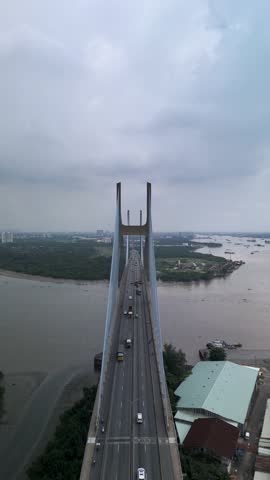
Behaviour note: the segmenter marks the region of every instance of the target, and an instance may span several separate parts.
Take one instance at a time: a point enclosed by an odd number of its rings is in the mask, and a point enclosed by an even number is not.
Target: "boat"
[[[224,348],[223,341],[217,339],[215,340],[214,340],[206,344],[206,345],[208,349],[215,348]]]
[[[241,348],[242,346],[242,344],[240,343],[230,344],[226,342],[223,340],[216,339],[206,344],[207,349],[210,350],[216,348],[221,348],[230,350],[232,349]],[[204,353],[205,349],[203,349],[199,351],[200,358]],[[206,359],[205,357],[204,360]]]

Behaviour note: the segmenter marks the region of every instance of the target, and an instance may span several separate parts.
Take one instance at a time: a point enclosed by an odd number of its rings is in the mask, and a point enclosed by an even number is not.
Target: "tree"
[[[189,374],[186,367],[186,358],[184,353],[180,349],[178,350],[171,344],[164,344],[163,358],[164,362],[164,366],[169,395],[173,414],[177,413],[176,412],[176,407],[177,399],[174,392],[178,386],[184,379]]]
[[[219,461],[210,456],[206,454],[191,454],[185,451],[180,452],[182,468],[186,475],[188,480],[228,480],[229,476],[226,470],[222,466]]]
[[[222,361],[226,360],[226,351],[222,348],[212,348],[211,350],[210,348],[209,360],[212,361]]]
[[[164,346],[164,350],[163,354],[164,364],[165,370],[169,370],[167,371],[177,377],[182,377],[186,370],[186,357],[184,353],[183,353],[181,349],[177,350],[176,349],[171,343],[169,344],[165,343]]]

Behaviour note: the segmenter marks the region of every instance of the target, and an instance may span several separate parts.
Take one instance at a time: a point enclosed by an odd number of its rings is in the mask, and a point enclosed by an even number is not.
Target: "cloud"
[[[73,212],[68,202],[78,206],[79,214],[69,219],[74,226],[85,223],[96,227],[97,216],[82,210],[88,195],[87,190],[91,190],[91,202],[100,202],[98,192],[114,196],[114,183],[120,179],[134,187],[134,199],[128,196],[132,206],[136,207],[141,186],[147,179],[153,181],[157,204],[160,211],[169,191],[174,197],[175,213],[183,201],[182,192],[191,199],[186,207],[188,213],[185,228],[196,222],[197,192],[208,202],[214,229],[217,216],[216,195],[219,190],[226,200],[221,204],[228,227],[237,202],[241,205],[240,192],[246,192],[246,185],[258,195],[259,205],[266,205],[270,199],[264,188],[268,161],[270,116],[268,106],[270,35],[267,22],[270,6],[266,0],[255,6],[253,0],[189,0],[149,0],[132,3],[121,0],[104,1],[48,1],[42,4],[29,0],[23,4],[17,0],[13,0],[8,5],[0,5],[0,105],[0,193],[9,191],[21,200],[22,216],[14,216],[14,209],[8,206],[0,210],[0,228],[7,218],[16,223],[20,217],[22,225],[32,225],[31,208],[26,215],[23,205],[38,184],[46,216],[46,226],[50,225],[50,211],[45,200],[50,193],[56,198],[67,198],[66,208]],[[250,203],[251,216],[240,215],[243,226],[258,216],[254,206]],[[113,221],[103,205],[104,223],[112,226]],[[59,208],[57,220],[51,211],[51,227],[62,222]],[[167,219],[173,224],[174,212]],[[166,223],[160,218],[160,228]]]

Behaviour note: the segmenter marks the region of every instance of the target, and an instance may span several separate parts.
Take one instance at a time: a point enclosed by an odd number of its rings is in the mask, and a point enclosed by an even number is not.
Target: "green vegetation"
[[[180,349],[178,350],[171,344],[164,344],[163,358],[166,377],[169,395],[173,414],[173,416],[176,412],[176,408],[177,398],[174,394],[174,392],[180,383],[188,376],[189,372],[187,368],[185,355]]]
[[[17,239],[11,244],[0,244],[0,269],[21,273],[56,278],[90,281],[95,280],[108,280],[110,276],[112,246],[92,239],[84,240],[79,238],[73,239],[69,236],[66,238],[62,235],[51,238],[39,238]],[[237,268],[236,263],[217,256],[196,252],[197,246],[180,246],[174,244],[170,246],[160,245],[155,247],[155,251],[157,267],[157,278],[163,281],[186,282],[212,279],[214,277],[223,277]],[[124,269],[125,255],[121,249],[120,266],[120,272]]]
[[[3,385],[3,382],[4,376],[2,371],[0,371],[0,420],[4,413],[4,399],[5,389]]]
[[[84,389],[83,398],[70,409],[65,412],[60,418],[60,422],[56,429],[53,439],[48,444],[43,454],[34,461],[27,472],[29,480],[77,480],[80,474],[89,424],[94,404],[97,389],[94,385],[93,387]]]
[[[196,251],[197,247],[193,246],[159,246],[155,248],[155,252],[157,268],[157,278],[163,281],[186,282],[204,280],[209,280],[215,277],[223,277],[239,266],[235,263],[224,258],[210,254],[203,254]]]
[[[155,249],[155,255],[157,259],[164,258],[174,258],[197,259],[201,259],[210,261],[214,261],[217,263],[226,263],[226,259],[222,257],[216,256],[209,254],[204,254],[195,251],[199,248],[196,246],[156,246]]]
[[[192,455],[185,451],[180,453],[181,459],[182,468],[186,475],[187,480],[229,480],[229,475],[221,465],[219,461],[208,455],[204,454],[192,454]]]
[[[0,244],[0,268],[26,274],[37,275],[48,277],[81,280],[100,280],[109,279],[111,262],[111,248],[107,245],[102,245],[94,241],[70,241],[66,242],[53,240],[37,239],[32,240],[23,240],[17,241],[12,244]]]
[[[222,348],[211,348],[209,352],[209,356],[208,360],[213,361],[222,361],[226,360],[226,351]]]
[[[202,242],[192,241],[192,246],[196,246],[198,248],[202,247],[215,248],[222,247],[222,243],[212,242]]]

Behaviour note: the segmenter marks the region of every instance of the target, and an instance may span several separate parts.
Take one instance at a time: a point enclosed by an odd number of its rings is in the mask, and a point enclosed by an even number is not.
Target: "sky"
[[[41,2],[34,0],[8,0],[0,4],[0,230],[91,231],[99,228],[112,229],[114,224],[116,182],[122,181],[123,218],[128,207],[131,211],[131,223],[138,223],[140,207],[145,211],[147,181],[152,182],[153,230],[206,231],[270,231],[270,163],[268,159],[270,144],[270,111],[269,107],[270,57],[269,0],[142,0],[48,0]]]

